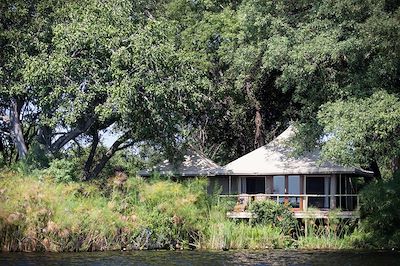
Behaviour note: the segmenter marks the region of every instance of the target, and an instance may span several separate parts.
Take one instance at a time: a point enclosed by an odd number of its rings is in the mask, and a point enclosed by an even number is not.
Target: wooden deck
[[[331,217],[335,217],[343,219],[344,218],[359,218],[360,216],[358,211],[339,211],[335,212],[334,210],[318,210],[320,211],[295,211],[294,214],[295,218],[321,218],[325,219]],[[335,213],[330,215],[330,211],[332,213],[332,211]]]
[[[317,211],[314,210],[310,211],[294,211],[294,217],[300,219],[309,219],[313,218],[320,219],[326,219],[330,217],[329,210],[319,210]],[[233,212],[227,212],[227,217],[229,218],[240,219],[246,219],[255,218],[256,216],[252,213],[248,211],[239,212],[235,212],[231,211]],[[333,216],[339,218],[343,219],[348,218],[359,218],[359,212],[357,211],[337,211],[339,212],[335,212]]]
[[[313,218],[320,219],[326,219],[330,217],[336,217],[341,219],[350,218],[359,218],[360,216],[358,211],[359,201],[359,194],[330,194],[326,195],[310,194],[240,194],[238,195],[220,195],[220,198],[237,198],[237,204],[233,211],[227,212],[227,217],[237,219],[246,219],[255,218],[253,214],[247,210],[248,207],[251,202],[271,200],[281,204],[282,198],[286,204],[289,198],[294,198],[299,200],[299,208],[290,209],[294,213],[294,217],[300,219],[309,219]],[[333,206],[332,209],[326,208],[319,209],[313,208],[309,208],[309,198],[323,198],[329,200],[329,206]],[[349,199],[355,203],[352,209],[354,211],[339,211],[341,207],[340,202],[341,198]],[[339,199],[338,209],[336,209],[336,200]]]

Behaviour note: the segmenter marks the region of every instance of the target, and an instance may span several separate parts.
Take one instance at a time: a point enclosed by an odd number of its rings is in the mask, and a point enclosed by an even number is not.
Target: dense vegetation
[[[172,160],[180,159],[182,147],[191,144],[222,165],[262,145],[285,129],[290,122],[296,123],[299,133],[294,141],[299,153],[317,147],[321,148],[323,157],[347,165],[359,165],[374,172],[374,178],[363,195],[365,224],[359,229],[371,239],[358,241],[372,247],[399,247],[399,237],[397,227],[400,217],[397,210],[400,158],[400,17],[399,0],[326,0],[322,1],[216,0],[165,0],[161,1],[103,0],[66,1],[48,0],[3,0],[0,7],[0,167],[19,169],[20,175],[4,169],[1,179],[0,196],[9,199],[0,203],[2,227],[3,237],[14,237],[29,249],[32,240],[42,241],[67,229],[74,247],[62,244],[64,240],[53,239],[62,250],[111,248],[117,237],[137,238],[139,229],[125,227],[124,219],[142,208],[116,210],[107,205],[113,203],[122,208],[126,200],[135,198],[132,193],[148,192],[150,198],[143,197],[147,207],[153,210],[159,204],[145,185],[133,181],[137,168],[167,157]],[[172,245],[170,240],[192,242],[182,236],[188,232],[204,232],[199,221],[193,221],[176,230],[173,237],[158,231],[161,240],[153,240],[152,245]],[[263,232],[276,233],[274,228],[260,230],[224,220],[224,227],[210,226],[224,236],[226,231],[247,232],[262,237]],[[112,192],[107,186],[118,168],[129,174],[132,185],[124,192]],[[75,222],[65,226],[51,215],[65,216],[63,204],[71,204],[70,208],[87,214],[87,219],[71,216]],[[87,212],[90,208],[104,214],[104,224],[110,231],[90,227],[88,221],[96,220],[96,212]],[[202,199],[185,211],[202,212],[213,208]],[[59,227],[53,233],[39,231],[54,223]],[[24,235],[14,235],[16,226],[23,226]],[[81,235],[73,230],[76,226],[85,228]],[[140,219],[156,219],[157,213],[153,216],[143,215]],[[219,240],[210,241],[206,244],[213,248]],[[243,226],[241,230],[229,231],[230,227]],[[91,246],[94,238],[99,240],[99,246]],[[20,209],[25,205],[33,204],[30,209]],[[115,233],[123,227],[129,232]]]
[[[392,227],[390,232],[397,232],[389,242],[382,239],[378,242],[364,231],[354,230],[354,221],[339,221],[333,212],[328,226],[318,219],[310,219],[306,237],[302,225],[296,221],[287,206],[268,201],[255,204],[252,208],[258,216],[256,220],[238,221],[228,219],[225,214],[232,206],[232,202],[219,200],[216,196],[206,194],[207,179],[194,179],[183,182],[155,179],[145,181],[138,178],[128,178],[120,172],[104,183],[87,183],[77,182],[59,183],[53,174],[46,171],[36,171],[33,175],[27,176],[14,171],[10,171],[0,174],[0,198],[3,203],[0,207],[0,244],[3,251],[85,251],[108,250],[159,249],[214,249],[317,248],[331,249],[399,247],[397,227]],[[368,220],[364,226],[375,226],[370,224],[374,220]]]
[[[3,250],[45,251],[85,251],[119,249],[144,249],[165,248],[170,249],[193,248],[247,248],[284,247],[288,245],[287,238],[279,228],[268,225],[251,226],[244,223],[237,224],[233,221],[228,221],[224,213],[229,204],[217,203],[217,197],[207,196],[205,188],[207,184],[206,179],[196,179],[181,183],[158,179],[147,182],[137,178],[124,178],[121,174],[115,176],[106,183],[102,184],[72,183],[57,183],[51,174],[36,172],[37,176],[28,177],[12,172],[1,175],[1,199],[3,203],[0,209],[0,243]]]
[[[180,155],[175,151],[189,141],[219,163],[228,162],[260,146],[286,128],[289,121],[297,122],[300,132],[297,144],[299,152],[320,145],[325,157],[346,164],[358,164],[374,171],[376,177],[390,177],[399,166],[399,130],[400,126],[399,99],[399,15],[399,2],[390,0],[370,1],[336,0],[295,2],[258,0],[228,1],[197,1],[175,0],[163,1],[95,0],[59,2],[54,0],[5,1],[0,4],[0,57],[0,161],[2,165],[24,159],[36,146],[50,159],[71,155],[81,157],[81,179],[97,178],[108,162],[118,151],[150,145],[173,159]],[[103,139],[113,133],[115,141],[104,147]]]

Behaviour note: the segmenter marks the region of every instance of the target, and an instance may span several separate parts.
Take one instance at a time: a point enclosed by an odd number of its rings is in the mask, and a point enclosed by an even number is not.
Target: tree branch
[[[103,156],[101,158],[98,162],[94,168],[85,178],[85,180],[89,180],[94,178],[98,176],[112,156],[118,151],[124,148],[134,145],[134,142],[132,141],[127,144],[123,145],[122,144],[130,138],[130,133],[126,132],[116,140]]]
[[[125,143],[127,144],[121,146],[116,150],[119,151],[125,149],[134,145],[136,143],[134,142],[128,142],[130,143]]]
[[[52,143],[50,149],[53,153],[57,152],[65,145],[70,141],[74,139],[80,135],[81,134],[85,132],[94,124],[95,120],[93,117],[84,121],[84,123],[80,125],[56,140],[53,144]]]

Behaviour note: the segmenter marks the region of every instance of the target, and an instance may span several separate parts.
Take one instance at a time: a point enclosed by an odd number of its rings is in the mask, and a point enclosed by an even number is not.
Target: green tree
[[[383,168],[391,171],[385,176],[390,176],[399,168],[400,144],[399,133],[400,135],[400,99],[395,95],[389,94],[385,91],[378,91],[369,97],[363,98],[354,98],[325,104],[322,108],[319,114],[319,120],[324,127],[324,132],[329,134],[327,139],[323,146],[323,155],[327,158],[333,158],[337,161],[345,165],[360,164],[367,167],[371,165],[376,177],[380,178],[381,174],[378,164],[382,166],[387,166]]]
[[[28,59],[37,55],[51,42],[52,36],[51,24],[54,19],[54,10],[59,6],[57,1],[6,1],[0,2],[0,59],[0,147],[3,157],[6,161],[10,162],[15,158],[24,158],[37,128],[37,122],[38,110],[34,106],[36,100],[34,91],[29,83],[27,83],[24,77]],[[17,155],[13,155],[16,149]]]
[[[208,83],[190,60],[190,56],[179,51],[175,45],[176,38],[175,25],[168,26],[167,22],[157,20],[149,13],[153,7],[135,5],[128,1],[111,1],[101,1],[69,2],[62,6],[52,6],[48,2],[45,17],[38,12],[27,15],[29,17],[34,15],[45,21],[48,16],[53,18],[45,29],[50,37],[34,53],[26,55],[22,64],[14,72],[18,70],[20,82],[29,93],[24,96],[21,106],[29,106],[37,114],[34,120],[26,122],[26,127],[35,126],[34,135],[47,151],[57,156],[61,156],[66,146],[74,141],[78,146],[85,142],[90,145],[90,152],[83,167],[85,180],[96,177],[116,152],[143,141],[172,145],[182,141],[186,126],[196,119],[195,112],[202,103],[209,100],[202,90],[208,90]],[[100,144],[102,131],[111,129],[119,136],[107,151],[101,153]],[[4,9],[19,9],[19,6],[13,3],[6,3]],[[10,93],[10,98],[19,94],[4,87],[2,93]],[[21,155],[26,154],[28,146],[25,140],[20,140],[25,147]],[[35,10],[41,5],[33,1],[30,6]],[[24,44],[16,37],[16,42],[24,48]],[[38,35],[46,33],[37,28]],[[9,16],[17,20],[15,13]],[[10,75],[4,76],[12,79]]]
[[[399,40],[399,5],[390,1],[301,1],[295,2],[258,0],[260,1],[228,1],[218,5],[211,1],[200,1],[195,5],[183,5],[181,1],[173,1],[180,10],[185,9],[189,15],[175,18],[184,25],[183,34],[192,37],[187,39],[184,48],[200,52],[198,58],[208,63],[203,63],[216,89],[222,91],[215,101],[221,104],[213,119],[205,119],[200,136],[210,142],[209,146],[220,144],[226,149],[225,154],[235,157],[260,145],[270,138],[290,120],[298,121],[300,132],[298,141],[299,150],[314,149],[316,145],[324,145],[323,136],[332,133],[323,129],[324,121],[319,121],[318,114],[322,105],[336,101],[353,103],[357,99],[363,100],[379,91],[385,91],[396,96],[399,92],[399,58],[400,52],[397,44]],[[368,153],[371,168],[379,175],[378,166],[372,153]],[[388,150],[387,143],[376,140],[376,147],[383,146]],[[328,159],[335,159],[341,156],[326,152]],[[365,160],[352,160],[352,163],[365,165]],[[218,121],[221,131],[209,121]],[[231,145],[223,146],[227,141],[222,140],[221,135],[228,139]],[[236,145],[245,147],[232,149]],[[397,131],[387,132],[391,134]]]

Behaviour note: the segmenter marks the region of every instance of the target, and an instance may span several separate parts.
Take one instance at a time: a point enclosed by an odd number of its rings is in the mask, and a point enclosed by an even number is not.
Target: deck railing
[[[295,204],[292,208],[300,209],[306,212],[309,207],[313,207],[321,209],[328,209],[339,208],[345,210],[358,210],[360,205],[360,199],[358,194],[314,194],[238,194],[234,195],[220,195],[220,198],[235,198],[243,200],[242,204],[248,205],[251,201],[273,200],[278,203],[282,203]]]

